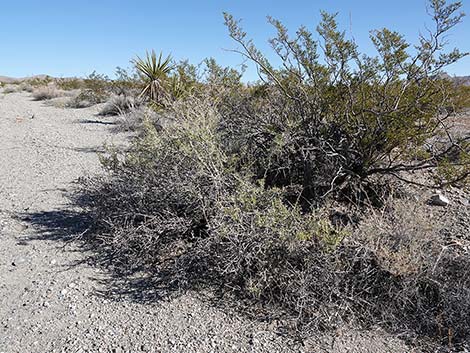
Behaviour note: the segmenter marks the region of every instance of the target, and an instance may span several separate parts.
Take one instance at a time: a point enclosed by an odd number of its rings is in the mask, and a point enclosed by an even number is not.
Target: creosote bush
[[[326,206],[305,211],[298,200],[293,202],[292,194],[301,195],[301,190],[284,187],[267,188],[262,180],[254,181],[252,175],[236,171],[238,160],[224,151],[220,131],[220,115],[210,102],[194,98],[175,103],[166,113],[169,122],[163,127],[144,119],[144,136],[136,141],[130,152],[123,155],[113,152],[101,160],[109,172],[106,176],[83,179],[79,201],[94,219],[95,229],[89,235],[90,239],[113,254],[113,264],[125,271],[149,271],[162,281],[165,288],[174,287],[180,290],[199,288],[213,288],[257,305],[265,317],[292,320],[295,328],[302,332],[337,327],[343,324],[365,327],[379,323],[384,327],[414,335],[430,335],[440,342],[447,342],[450,328],[454,342],[464,339],[469,326],[470,298],[463,296],[470,285],[469,278],[459,276],[470,269],[464,254],[456,256],[443,250],[447,247],[438,235],[439,228],[420,208],[412,212],[407,204],[389,201],[380,209],[363,209],[365,220],[356,225],[335,225]]]
[[[183,62],[177,65],[152,53],[135,61],[140,77],[144,79],[141,94],[156,116],[131,109],[141,133],[127,153],[112,152],[101,158],[107,174],[84,179],[77,199],[94,221],[87,238],[111,253],[114,265],[127,272],[146,270],[157,278],[161,287],[185,290],[202,288],[219,290],[228,298],[256,304],[268,319],[279,318],[294,322],[295,329],[304,330],[335,328],[343,324],[364,327],[379,325],[388,329],[432,338],[439,343],[463,342],[470,337],[470,263],[464,253],[450,253],[439,235],[439,227],[420,209],[412,214],[402,203],[382,197],[388,194],[379,188],[388,177],[406,183],[406,172],[428,170],[436,172],[437,185],[467,183],[470,172],[469,141],[451,136],[446,120],[453,114],[451,85],[440,78],[441,70],[465,55],[456,50],[445,53],[443,36],[463,18],[458,12],[461,4],[431,0],[435,30],[429,37],[421,36],[414,51],[400,34],[384,29],[370,35],[379,55],[375,58],[360,54],[356,44],[337,28],[335,17],[325,13],[317,30],[320,42],[302,26],[292,39],[280,22],[270,18],[278,33],[270,42],[284,65],[276,69],[253,44],[231,16],[224,16],[232,38],[241,46],[237,51],[257,65],[260,73],[260,83],[243,85],[239,71],[221,68],[212,60],[206,61],[206,70],[199,76],[195,67]],[[333,222],[331,203],[339,203],[359,214],[345,222]]]
[[[231,37],[240,45],[239,53],[257,65],[263,83],[262,92],[256,95],[245,92],[234,99],[231,95],[223,108],[226,137],[225,141],[234,152],[244,156],[243,164],[251,163],[257,176],[265,176],[269,185],[278,186],[300,184],[307,199],[316,200],[333,192],[356,189],[359,193],[367,180],[374,176],[387,175],[403,178],[402,171],[434,169],[442,162],[446,162],[449,153],[455,148],[467,157],[470,151],[465,140],[450,139],[447,144],[432,144],[432,137],[446,134],[447,120],[453,111],[446,110],[450,93],[449,85],[438,77],[441,70],[466,55],[455,49],[448,53],[444,51],[445,34],[460,21],[463,15],[457,13],[461,3],[447,4],[443,1],[431,1],[435,31],[421,37],[414,53],[407,52],[410,46],[400,34],[386,29],[371,32],[371,39],[378,53],[375,58],[360,53],[355,42],[346,38],[345,33],[339,30],[334,15],[322,13],[323,20],[316,29],[322,41],[314,41],[312,33],[302,26],[292,38],[279,20],[270,19],[278,34],[270,43],[283,64],[281,69],[276,69],[247,37],[236,20],[226,13],[225,18]],[[451,178],[441,184],[449,184],[469,179],[468,162],[456,163]]]

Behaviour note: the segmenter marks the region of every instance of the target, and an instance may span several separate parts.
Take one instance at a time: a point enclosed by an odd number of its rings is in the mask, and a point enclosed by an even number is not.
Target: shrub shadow
[[[276,333],[301,341],[306,338],[322,334],[329,329],[318,327],[306,328],[292,317],[295,316],[280,306],[257,302],[235,292],[224,289],[224,279],[217,274],[211,271],[210,259],[205,258],[206,254],[191,253],[190,256],[173,256],[152,266],[139,267],[125,259],[103,240],[97,230],[93,228],[94,221],[86,212],[65,209],[61,210],[18,214],[19,219],[30,224],[36,232],[27,239],[27,241],[38,240],[54,241],[65,245],[73,242],[74,250],[83,253],[82,260],[70,263],[70,267],[86,264],[99,267],[106,273],[107,277],[94,280],[102,286],[93,294],[117,301],[128,301],[147,304],[170,300],[189,291],[205,302],[229,314],[237,314],[254,321],[270,325]],[[420,315],[410,315],[406,331],[397,330],[386,324],[380,326],[393,336],[400,331],[406,339],[437,343],[443,338],[435,336],[435,327],[426,332],[413,326]],[[449,273],[444,278],[451,278],[453,283],[457,283],[455,277],[464,268],[468,268],[468,264],[447,259],[445,267]],[[455,309],[462,308],[462,314],[449,313],[465,321],[467,294],[457,290],[455,294],[464,302],[461,307],[455,303],[448,306]],[[418,293],[416,299],[431,300],[432,293],[428,294]],[[366,272],[375,266],[372,262],[369,267],[358,272]],[[383,279],[385,284],[388,274],[384,273]],[[356,280],[365,279],[358,275]]]
[[[149,273],[138,267],[123,264],[115,255],[111,248],[102,244],[92,226],[93,222],[85,212],[63,209],[64,210],[45,211],[34,213],[23,213],[15,215],[18,220],[29,224],[34,229],[34,233],[22,240],[26,242],[41,240],[54,241],[64,246],[73,244],[73,251],[80,251],[83,255],[82,259],[70,263],[69,267],[79,266],[85,264],[101,268],[108,276],[104,279],[93,279],[103,285],[101,290],[95,291],[95,295],[106,297],[110,299],[122,301],[124,299],[140,303],[152,303],[178,295],[185,291],[171,277],[175,274],[165,270]]]
[[[61,246],[74,245],[67,250],[82,253],[81,260],[72,261],[65,267],[69,269],[78,266],[87,265],[100,268],[107,276],[93,279],[96,283],[100,284],[99,289],[91,294],[120,302],[124,300],[144,304],[152,304],[170,300],[189,292],[194,296],[208,304],[230,315],[240,315],[255,322],[270,324],[270,328],[277,333],[297,340],[301,340],[306,337],[305,332],[297,331],[286,313],[279,309],[279,315],[273,316],[272,309],[264,311],[262,306],[241,296],[226,291],[223,287],[223,280],[215,275],[211,276],[207,268],[195,264],[206,262],[203,258],[192,258],[190,262],[183,256],[179,263],[170,259],[166,262],[156,264],[153,270],[149,271],[148,266],[144,268],[121,262],[122,258],[116,256],[115,251],[99,240],[100,236],[92,227],[93,221],[86,212],[67,209],[32,213],[21,213],[16,216],[20,221],[29,223],[35,232],[23,240],[27,242],[41,240],[57,242]],[[192,267],[190,276],[188,276],[188,267]],[[201,271],[207,272],[201,275]],[[276,327],[271,326],[275,323]]]

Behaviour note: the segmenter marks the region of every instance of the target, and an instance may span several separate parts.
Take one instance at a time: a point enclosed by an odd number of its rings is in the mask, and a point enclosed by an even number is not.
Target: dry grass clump
[[[76,94],[67,102],[66,107],[79,109],[83,108],[87,108],[100,103],[104,103],[105,97],[89,89],[85,89],[87,90],[82,90]]]
[[[33,98],[38,101],[45,100],[49,100],[60,97],[63,93],[55,87],[53,86],[46,86],[44,87],[40,87],[35,89],[32,93]]]
[[[381,266],[391,273],[398,276],[407,275],[414,275],[421,272],[427,267],[434,265],[433,261],[437,258],[443,245],[438,233],[438,224],[429,213],[415,203],[390,199],[385,207],[379,210],[369,209],[370,214],[363,220],[355,234],[355,239],[375,253]]]
[[[16,85],[6,85],[3,87],[3,91],[2,91],[4,94],[8,94],[17,92],[18,89]]]
[[[464,342],[469,339],[470,315],[470,263],[467,251],[454,244],[447,244],[441,233],[442,225],[435,220],[429,210],[411,201],[402,201],[390,199],[382,210],[372,210],[361,223],[354,233],[353,242],[373,253],[378,266],[396,279],[398,285],[393,292],[381,295],[391,297],[383,302],[381,310],[382,320],[398,331],[429,335],[443,344],[451,344],[457,342]]]
[[[22,91],[30,93],[33,93],[34,91],[34,86],[27,82],[21,82],[19,85],[19,89]]]
[[[149,123],[157,128],[161,128],[162,120],[162,116],[153,109],[143,106],[137,106],[122,114],[117,117],[116,122],[117,127],[115,131],[120,132],[126,131],[131,132],[137,132],[141,133],[144,129],[145,123]]]
[[[122,95],[112,95],[101,109],[99,113],[101,115],[107,116],[112,115],[122,115],[130,111],[138,106],[139,104],[135,98],[130,96]]]

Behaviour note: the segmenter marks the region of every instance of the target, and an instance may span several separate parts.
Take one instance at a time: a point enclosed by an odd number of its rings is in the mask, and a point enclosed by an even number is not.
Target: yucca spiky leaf
[[[173,68],[171,55],[169,55],[163,60],[161,51],[158,58],[154,50],[150,52],[147,52],[145,58],[142,58],[138,56],[132,61],[139,73],[141,77],[144,81],[145,85],[141,93],[141,97],[146,96],[152,101],[159,101],[165,94],[163,87],[163,82],[167,77]]]

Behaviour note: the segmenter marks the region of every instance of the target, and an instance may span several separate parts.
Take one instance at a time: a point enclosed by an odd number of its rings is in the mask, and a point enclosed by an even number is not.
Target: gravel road
[[[123,147],[127,140],[125,135],[110,132],[112,119],[97,116],[98,107],[77,110],[58,108],[46,103],[34,101],[27,93],[0,94],[0,352],[8,353],[49,352],[409,352],[410,348],[398,339],[381,332],[337,332],[322,340],[312,339],[301,344],[278,334],[267,324],[251,321],[246,318],[223,311],[191,294],[162,301],[144,302],[124,296],[110,296],[108,290],[111,274],[86,262],[86,254],[73,242],[64,242],[68,234],[61,234],[51,226],[66,220],[66,215],[74,209],[65,196],[77,178],[88,173],[97,173],[100,169],[97,154],[105,143]]]

